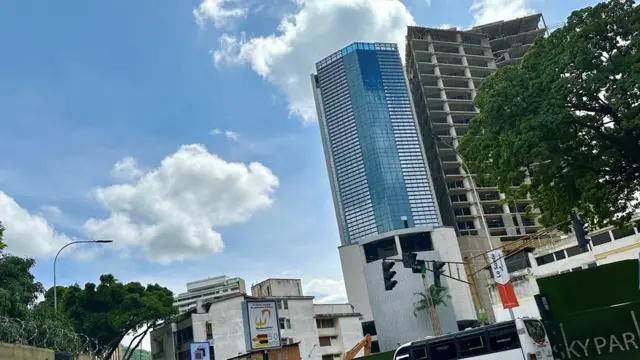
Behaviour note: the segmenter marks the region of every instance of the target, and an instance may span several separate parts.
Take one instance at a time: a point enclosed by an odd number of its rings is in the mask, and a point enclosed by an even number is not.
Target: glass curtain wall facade
[[[440,225],[439,213],[432,193],[430,180],[408,92],[402,64],[396,44],[372,43],[354,43],[318,62],[312,80],[321,133],[338,221],[342,244],[349,244],[370,236],[410,227],[432,227]]]

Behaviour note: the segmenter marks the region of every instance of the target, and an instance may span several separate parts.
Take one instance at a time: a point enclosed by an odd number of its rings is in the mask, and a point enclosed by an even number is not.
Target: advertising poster
[[[249,330],[251,350],[261,350],[281,347],[279,322],[275,299],[268,301],[246,301],[249,326]]]
[[[519,306],[519,304],[509,276],[502,250],[500,249],[489,252],[489,257],[494,278],[504,309],[514,308]]]
[[[193,342],[189,344],[190,352],[190,360],[211,360],[210,353],[210,344],[207,342]]]

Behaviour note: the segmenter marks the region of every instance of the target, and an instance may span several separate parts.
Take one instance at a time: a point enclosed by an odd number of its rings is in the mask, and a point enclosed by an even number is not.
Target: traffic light
[[[417,253],[403,253],[402,255],[402,259],[403,267],[406,268],[413,268],[417,261]]]
[[[397,284],[398,282],[392,279],[396,276],[396,271],[391,270],[395,265],[395,261],[384,261],[384,259],[382,263],[383,273],[383,277],[384,281],[385,291],[389,291],[393,289]]]
[[[434,282],[435,286],[440,287],[441,287],[441,281],[440,276],[444,274],[444,270],[443,269],[446,264],[445,262],[438,261],[434,261],[433,264],[433,270]]]
[[[576,237],[579,247],[579,248],[583,248],[587,247],[590,241],[589,235],[588,237],[589,232],[584,222],[579,219],[576,214],[572,212],[570,215],[573,231]]]

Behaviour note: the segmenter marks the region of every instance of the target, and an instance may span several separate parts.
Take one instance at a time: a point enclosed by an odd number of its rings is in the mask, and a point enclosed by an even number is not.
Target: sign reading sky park
[[[276,301],[256,301],[246,300],[251,350],[251,351],[268,349],[281,347],[280,330],[276,304]]]

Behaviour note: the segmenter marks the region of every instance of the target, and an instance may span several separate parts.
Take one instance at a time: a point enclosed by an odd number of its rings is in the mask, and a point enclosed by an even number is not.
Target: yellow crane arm
[[[355,358],[361,349],[362,350],[364,347],[364,356],[367,356],[371,354],[371,348],[372,342],[370,334],[366,334],[363,340],[362,340],[351,349],[345,353],[342,360],[351,360]]]

